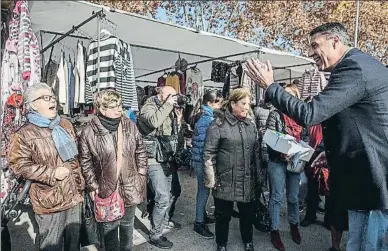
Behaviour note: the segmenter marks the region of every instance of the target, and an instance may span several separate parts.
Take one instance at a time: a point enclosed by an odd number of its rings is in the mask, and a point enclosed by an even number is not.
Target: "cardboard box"
[[[276,131],[267,129],[264,135],[263,139],[266,144],[274,150],[288,155],[293,156],[298,153],[298,159],[306,161],[309,161],[312,156],[315,150],[306,143],[302,141],[298,142],[296,140],[293,136],[284,134]]]

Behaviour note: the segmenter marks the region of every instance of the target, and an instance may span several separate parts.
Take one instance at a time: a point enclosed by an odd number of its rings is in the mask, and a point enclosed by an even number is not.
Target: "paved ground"
[[[171,232],[167,236],[174,244],[173,251],[183,250],[187,251],[212,250],[216,250],[216,245],[214,240],[206,240],[192,231],[195,211],[196,179],[194,176],[190,178],[188,170],[184,170],[180,172],[180,178],[183,192],[181,197],[178,202],[175,220],[183,224],[182,230]],[[281,217],[282,223],[281,235],[286,247],[287,251],[327,251],[330,246],[330,232],[318,225],[313,225],[307,228],[301,228],[301,233],[303,240],[301,245],[299,246],[292,242],[289,232],[287,223],[286,214]],[[34,244],[35,236],[35,229],[29,219],[28,209],[23,214],[19,221],[11,225],[10,229],[13,246],[13,251],[33,251],[38,250]],[[134,251],[143,251],[160,250],[154,247],[147,243],[144,243],[148,226],[144,219],[138,219],[136,246],[134,247]],[[238,225],[238,219],[233,219],[230,227],[228,251],[243,250]],[[275,250],[272,246],[269,239],[269,234],[259,232],[254,230],[254,238],[255,250],[263,251]],[[209,211],[212,212],[212,199],[209,202]],[[210,228],[214,231],[214,225]],[[32,216],[30,211],[30,217]]]

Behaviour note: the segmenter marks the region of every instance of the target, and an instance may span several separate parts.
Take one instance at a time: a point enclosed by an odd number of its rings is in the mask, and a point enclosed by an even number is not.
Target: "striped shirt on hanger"
[[[116,71],[116,90],[120,93],[122,97],[122,101],[124,106],[130,106],[133,111],[139,111],[135,79],[133,60],[130,45],[122,41],[120,41],[122,49],[119,56],[115,61]]]
[[[88,60],[87,67],[87,76],[91,89],[93,93],[100,89],[111,88],[115,88],[116,81],[115,64],[115,60],[119,57],[121,49],[121,44],[118,38],[111,36],[107,38],[100,40],[100,52],[98,53],[98,41],[92,41],[89,46]],[[99,75],[98,72],[98,63],[99,61],[100,68]],[[98,83],[98,78],[99,80],[99,86]],[[100,58],[100,60],[97,59]]]
[[[305,99],[310,96],[315,96],[325,88],[327,84],[327,81],[323,73],[316,68],[312,70],[306,70],[306,71],[302,76],[300,83],[298,85],[298,89],[301,95],[301,99]]]

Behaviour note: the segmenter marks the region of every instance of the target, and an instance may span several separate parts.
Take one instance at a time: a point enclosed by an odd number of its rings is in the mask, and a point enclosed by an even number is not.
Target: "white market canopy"
[[[156,82],[157,78],[161,76],[163,71],[142,77],[140,76],[173,66],[177,60],[179,55],[190,63],[208,59],[225,57],[218,61],[232,62],[237,60],[241,61],[251,57],[257,57],[262,60],[270,60],[273,66],[281,69],[275,70],[275,80],[286,82],[292,79],[301,77],[305,70],[311,68],[313,61],[290,53],[273,50],[239,40],[202,31],[198,32],[193,29],[163,22],[135,14],[109,8],[105,6],[97,5],[82,1],[34,1],[31,7],[31,18],[33,30],[42,41],[42,49],[52,42],[54,35],[39,31],[47,31],[65,33],[75,26],[92,16],[92,13],[104,9],[107,19],[116,25],[117,30],[113,29],[113,34],[131,45],[137,84],[144,86]],[[97,38],[99,33],[98,28],[98,19],[96,18],[80,28],[80,30],[73,33],[75,35]],[[55,48],[53,55],[59,55],[61,50],[68,48],[73,55],[71,48],[76,48],[77,38],[64,38]],[[212,61],[196,65],[202,71],[204,80],[210,79]],[[100,28],[115,27],[105,22],[100,22]],[[221,85],[211,82],[206,82],[206,86],[219,86]],[[44,55],[47,61],[50,49]],[[235,54],[243,54],[238,56],[226,57]],[[84,39],[84,44],[89,45]]]

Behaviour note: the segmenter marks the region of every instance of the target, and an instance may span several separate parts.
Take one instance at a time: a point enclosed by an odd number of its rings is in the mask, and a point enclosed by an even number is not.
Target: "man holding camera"
[[[182,115],[182,110],[176,106],[177,102],[177,93],[171,86],[161,87],[156,96],[150,96],[141,109],[138,119],[138,128],[143,135],[154,135],[156,150],[154,155],[151,150],[149,153],[149,166],[148,173],[152,189],[155,194],[155,204],[152,213],[152,228],[150,232],[150,243],[160,248],[167,249],[172,248],[173,244],[167,238],[162,236],[163,229],[171,226],[169,214],[171,206],[176,199],[172,195],[172,187],[173,175],[176,180],[177,176],[176,169],[174,165],[173,157],[176,151],[178,132],[181,125]]]

